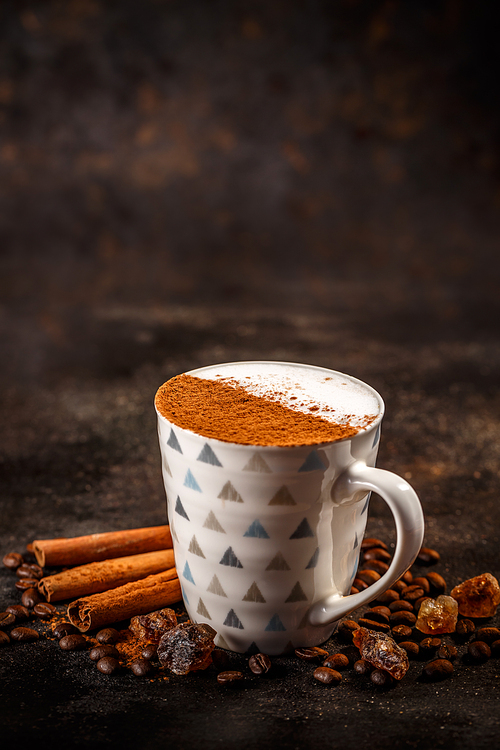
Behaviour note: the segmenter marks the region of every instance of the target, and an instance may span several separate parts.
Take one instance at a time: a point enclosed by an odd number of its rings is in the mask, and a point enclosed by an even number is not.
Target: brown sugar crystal
[[[183,374],[173,378],[161,386],[156,394],[155,403],[160,414],[177,426],[204,436],[227,442],[249,445],[286,446],[303,445],[331,442],[351,437],[371,423],[376,417],[367,415],[356,426],[347,422],[335,423],[310,413],[306,414],[289,408],[279,403],[251,394],[237,384],[205,379]]]

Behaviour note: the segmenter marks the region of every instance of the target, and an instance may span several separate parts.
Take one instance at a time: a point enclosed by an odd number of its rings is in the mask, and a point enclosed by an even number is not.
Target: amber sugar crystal
[[[469,579],[458,585],[451,591],[451,595],[458,603],[458,611],[462,616],[475,618],[490,617],[495,614],[497,607],[500,602],[500,587],[497,579],[491,573],[485,573],[470,579]]]

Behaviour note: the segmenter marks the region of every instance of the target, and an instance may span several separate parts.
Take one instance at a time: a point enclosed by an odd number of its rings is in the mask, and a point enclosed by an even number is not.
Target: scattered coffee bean
[[[426,566],[438,563],[440,561],[440,557],[439,553],[435,550],[427,547],[422,547],[415,561],[416,564]]]
[[[149,643],[143,650],[141,654],[142,658],[147,659],[145,660],[150,660],[156,657],[157,653],[157,644]]]
[[[386,617],[390,617],[391,611],[388,606],[381,605],[377,605],[370,608],[367,612],[380,614],[381,615],[385,615]],[[370,619],[374,619],[376,618],[372,618]]]
[[[373,570],[381,575],[388,571],[390,565],[381,560],[373,559],[375,560],[369,560],[365,562],[361,565],[361,570]]]
[[[34,606],[33,610],[36,615],[41,619],[45,620],[49,620],[57,611],[55,606],[47,602],[40,602]]]
[[[349,666],[349,659],[346,654],[339,653],[335,653],[327,657],[323,664],[323,666],[336,670],[343,670]]]
[[[266,674],[270,670],[271,666],[271,662],[270,658],[265,654],[259,653],[250,657],[248,664],[250,669],[253,673],[257,675]]]
[[[367,550],[364,554],[364,560],[366,561],[376,559],[388,562],[392,559],[392,555],[385,549],[381,547],[375,547]]]
[[[59,645],[61,649],[68,651],[73,651],[82,650],[87,647],[88,643],[86,638],[82,634],[78,633],[76,634],[70,634],[62,637],[59,641]]]
[[[424,651],[429,652],[435,650],[441,646],[442,642],[441,638],[433,637],[428,637],[423,639],[420,643],[420,648]]]
[[[368,674],[373,668],[371,664],[367,660],[361,659],[355,662],[353,666],[354,669],[358,674],[363,675]]]
[[[491,649],[492,656],[496,657],[500,656],[500,639],[493,642],[490,647]]]
[[[358,623],[351,619],[347,619],[342,622],[339,626],[337,632],[338,635],[341,640],[346,643],[352,643],[352,637],[353,631],[359,628]]]
[[[441,644],[438,650],[437,654],[440,659],[444,659],[449,661],[453,661],[457,656],[457,650],[455,646],[451,644]]]
[[[295,649],[295,655],[304,660],[309,661],[328,657],[328,651],[318,647],[304,647]]]
[[[483,662],[487,660],[491,657],[491,650],[488,644],[483,641],[474,641],[468,644],[468,653],[471,658],[475,661],[479,662]]]
[[[393,590],[398,592],[401,596],[404,591],[408,588],[408,584],[406,583],[402,580],[397,580],[392,586]]]
[[[4,631],[0,630],[0,647],[7,645],[10,643],[10,639],[8,635]]]
[[[412,628],[406,625],[397,625],[392,628],[392,636],[396,641],[407,640],[411,638],[412,634]]]
[[[36,588],[38,584],[38,579],[32,578],[19,578],[15,583],[15,587],[20,591],[24,591],[31,588]]]
[[[359,591],[366,590],[369,586],[369,584],[357,577],[356,577],[353,582],[353,587],[357,589],[359,593]]]
[[[376,608],[369,609],[364,613],[364,618],[373,622],[377,622],[387,624],[389,623],[390,609],[383,607],[374,607]],[[385,611],[382,610],[388,610],[389,614]]]
[[[351,595],[360,593],[358,589],[355,586],[351,586],[350,591],[350,593]]]
[[[90,659],[94,661],[98,661],[103,658],[109,656],[118,659],[120,655],[118,651],[114,645],[110,644],[103,644],[94,647],[90,650],[89,655]]]
[[[460,636],[468,636],[472,635],[475,631],[475,624],[472,620],[465,618],[457,622],[455,633]]]
[[[425,576],[429,583],[431,592],[435,595],[440,595],[446,592],[447,585],[445,579],[439,574],[433,571],[429,573]]]
[[[27,608],[31,609],[37,604],[43,601],[43,598],[39,592],[36,588],[28,588],[23,592],[21,600],[22,604]]]
[[[65,636],[79,633],[78,629],[70,623],[66,621],[62,621],[57,624],[53,629],[53,635],[59,640]]]
[[[443,680],[449,677],[453,674],[454,668],[450,661],[441,658],[430,662],[423,668],[423,676],[430,681],[435,682]]]
[[[410,602],[400,599],[401,600],[394,601],[389,604],[389,609],[391,613],[402,611],[406,611],[413,612],[413,604]]]
[[[114,628],[109,627],[101,630],[96,634],[96,638],[100,644],[113,644],[118,640],[119,636],[119,632]]]
[[[370,674],[370,679],[376,686],[381,687],[387,687],[393,684],[394,681],[391,675],[387,672],[383,670],[379,669],[374,669]]]
[[[361,550],[364,551],[375,547],[376,548],[383,549],[387,551],[388,547],[386,543],[377,538],[365,538],[361,543]]]
[[[24,621],[29,619],[30,615],[29,610],[25,606],[21,605],[11,605],[6,608],[6,612],[12,614],[16,618],[16,622]]]
[[[377,602],[383,604],[390,605],[390,603],[400,599],[399,593],[393,589],[389,589],[377,596]]]
[[[409,611],[402,610],[392,613],[390,617],[390,622],[392,626],[403,624],[404,625],[413,626],[416,622],[416,617],[414,613]]]
[[[97,668],[102,674],[110,675],[116,672],[120,667],[119,661],[111,656],[105,656],[97,662]]]
[[[226,671],[222,672],[217,675],[217,682],[220,684],[231,684],[239,681],[243,679],[243,673],[239,671],[235,671],[231,670],[232,671]]]
[[[15,552],[7,553],[3,558],[3,565],[12,570],[18,569],[24,562],[24,558],[20,554]]]
[[[153,670],[153,668],[149,660],[142,658],[134,661],[130,666],[130,668],[134,675],[140,677],[144,677]]]
[[[400,580],[401,580],[408,585],[412,584],[413,580],[413,575],[411,571],[407,570],[403,575]]]
[[[425,594],[424,590],[420,586],[416,585],[409,585],[402,593],[400,597],[406,601],[414,602],[424,596]]]
[[[403,641],[398,644],[400,648],[402,648],[407,652],[408,656],[417,657],[420,649],[419,646],[416,642],[410,641]]]
[[[16,569],[16,574],[19,578],[30,579],[35,579],[40,580],[43,576],[43,571],[41,567],[36,564],[32,564],[24,563]]]
[[[360,626],[377,632],[388,633],[390,632],[390,625],[386,623],[379,622],[370,620],[366,618],[360,618],[358,622]]]
[[[413,579],[413,585],[417,585],[424,590],[424,595],[428,595],[430,592],[430,583],[427,577],[417,577]]]
[[[35,641],[39,639],[39,634],[36,630],[26,627],[16,627],[10,633],[10,638],[19,642],[31,642]]]
[[[381,578],[380,574],[375,571],[371,570],[358,570],[356,578],[360,579],[365,582],[368,586],[371,585]]]
[[[475,635],[475,639],[479,641],[483,641],[488,644],[490,644],[499,639],[500,639],[500,630],[495,627],[482,627],[477,629]],[[6,610],[9,611],[9,609]]]
[[[11,626],[11,625],[15,623],[16,619],[14,615],[10,613],[6,612],[1,612],[0,615],[0,629]]]
[[[313,674],[314,678],[324,684],[332,684],[336,685],[340,683],[342,679],[342,675],[337,671],[335,669],[324,666],[319,666],[321,667],[316,668]]]

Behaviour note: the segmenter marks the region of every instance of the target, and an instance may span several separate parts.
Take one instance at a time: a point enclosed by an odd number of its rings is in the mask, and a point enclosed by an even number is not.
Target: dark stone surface
[[[2,427],[0,441],[0,552],[21,551],[33,538],[82,534],[165,522],[165,504],[152,400],[157,387],[173,374],[217,361],[271,359],[307,362],[346,371],[381,391],[387,406],[378,465],[404,474],[420,494],[426,517],[426,543],[441,552],[440,571],[450,585],[488,570],[499,578],[500,357],[499,308],[498,53],[489,4],[465,7],[453,2],[155,2],[43,2],[3,2],[0,9],[0,208],[0,361]],[[2,743],[98,748],[250,748],[310,746],[486,749],[499,747],[498,658],[474,667],[459,656],[452,679],[431,686],[419,679],[424,662],[413,662],[407,679],[387,692],[349,671],[338,688],[314,682],[311,666],[291,657],[274,660],[273,671],[263,679],[252,676],[239,656],[231,656],[231,667],[245,670],[246,680],[234,690],[217,685],[214,669],[182,678],[140,680],[127,671],[110,677],[98,673],[86,653],[63,653],[54,641],[42,638],[35,644],[14,644],[0,650]],[[367,532],[394,543],[393,524],[380,499],[373,498]],[[10,571],[0,570],[0,608],[19,601]]]

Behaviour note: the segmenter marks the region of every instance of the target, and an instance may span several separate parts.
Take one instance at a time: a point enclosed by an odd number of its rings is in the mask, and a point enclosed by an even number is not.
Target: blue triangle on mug
[[[280,619],[278,614],[274,614],[265,629],[265,631],[270,632],[287,631]]]
[[[326,467],[317,452],[314,449],[308,456],[298,471],[301,472],[308,472],[318,470],[324,471]]]
[[[379,425],[377,427],[372,445],[372,449],[376,445],[379,439],[380,435],[380,422]]]
[[[252,537],[259,538],[268,539],[270,538],[268,534],[259,521],[260,520],[255,520],[246,531],[243,536],[246,537]]]
[[[317,547],[309,562],[306,567],[306,569],[311,569],[316,567],[318,561],[319,555],[319,547]]]
[[[175,508],[175,512],[179,514],[180,516],[185,518],[186,520],[190,521],[190,520],[183,506],[179,496],[177,496],[177,498]]]
[[[187,561],[186,561],[183,572],[183,577],[187,580],[194,584],[195,584],[194,580],[191,573],[189,566]]]
[[[358,535],[357,537],[357,532],[355,532],[354,548],[355,550],[358,546],[359,544]]]
[[[232,608],[227,615],[225,619],[223,624],[226,626],[235,628],[240,629],[244,629],[242,624],[235,612]]]
[[[171,429],[170,435],[166,445],[168,445],[175,450],[182,454],[182,450],[173,429]]]
[[[210,446],[206,443],[199,455],[197,460],[216,466],[222,467],[222,465],[214,452]]]
[[[189,600],[186,594],[183,586],[181,584],[181,591],[183,599],[186,604],[189,604]]]
[[[309,537],[314,537],[314,533],[309,524],[307,518],[304,518],[297,528],[289,538],[292,539],[297,539]]]
[[[202,491],[192,473],[190,469],[188,469],[186,475],[184,482],[184,486],[190,488],[199,492],[203,492]]]

